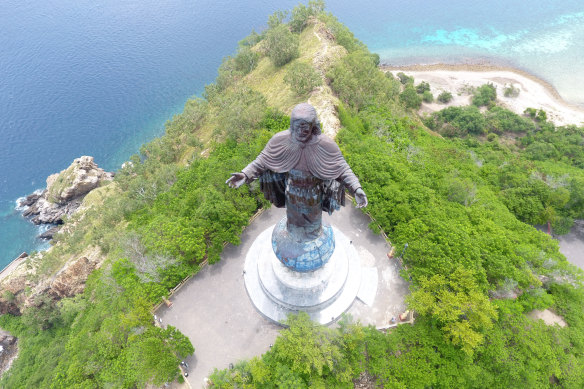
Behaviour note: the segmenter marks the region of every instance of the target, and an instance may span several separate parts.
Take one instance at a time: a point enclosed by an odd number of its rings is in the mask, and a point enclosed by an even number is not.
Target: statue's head
[[[302,103],[295,106],[292,111],[290,127],[294,138],[298,141],[305,142],[309,141],[312,136],[321,134],[320,122],[319,122],[315,108],[311,105],[307,103]]]

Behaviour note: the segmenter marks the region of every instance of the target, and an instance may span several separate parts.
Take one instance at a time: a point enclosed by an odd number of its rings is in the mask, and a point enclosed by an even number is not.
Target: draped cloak
[[[290,129],[274,134],[257,158],[242,170],[249,181],[259,177],[260,187],[266,198],[278,207],[285,207],[285,192],[287,173],[293,169],[306,170],[322,181],[323,201],[323,210],[330,213],[344,205],[344,188],[347,187],[352,194],[361,186],[358,179],[347,164],[337,144],[325,135],[313,134],[309,141],[305,142],[298,141],[293,137]]]

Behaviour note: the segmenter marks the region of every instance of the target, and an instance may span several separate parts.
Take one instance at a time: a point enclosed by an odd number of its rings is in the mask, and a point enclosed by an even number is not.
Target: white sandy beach
[[[472,87],[477,87],[490,82],[497,87],[497,103],[521,115],[526,108],[543,109],[547,114],[548,118],[558,126],[572,124],[580,126],[584,124],[584,109],[564,101],[553,87],[548,83],[520,70],[486,65],[454,65],[436,64],[434,65],[416,65],[404,67],[381,67],[385,71],[390,71],[394,76],[400,72],[413,77],[416,85],[423,81],[428,82],[435,98],[443,91],[448,91],[453,95],[453,99],[449,104],[431,103],[423,103],[420,113],[437,111],[449,106],[470,105],[471,95],[465,92],[465,88]],[[503,92],[505,87],[511,85],[521,91],[517,97],[504,97]]]

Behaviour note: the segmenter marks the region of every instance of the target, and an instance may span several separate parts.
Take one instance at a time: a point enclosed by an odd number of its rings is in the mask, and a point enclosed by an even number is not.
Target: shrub
[[[316,16],[324,11],[325,5],[324,0],[312,0],[308,2],[308,7],[302,4],[298,4],[292,11],[291,19],[289,24],[293,32],[299,33],[305,28],[310,17]]]
[[[373,104],[381,105],[386,104],[399,93],[399,84],[395,80],[385,77],[375,64],[376,57],[362,51],[356,51],[342,58],[327,74],[332,88],[342,101],[348,104],[354,109],[359,110],[364,107]]]
[[[547,120],[547,113],[543,110],[542,109],[538,110],[534,108],[526,108],[524,111],[524,115],[529,117],[533,120],[540,122],[546,122]]]
[[[452,99],[453,97],[451,93],[446,91],[443,91],[438,95],[437,100],[442,103],[445,104],[449,103]]]
[[[494,133],[489,133],[487,136],[487,140],[490,142],[494,142],[498,140],[498,135]]]
[[[510,111],[501,107],[494,107],[485,113],[485,117],[487,120],[487,124],[490,132],[501,134],[506,132],[521,133],[526,133],[535,129],[533,122]]]
[[[480,135],[485,133],[486,125],[486,121],[484,116],[477,107],[472,105],[464,107],[450,107],[434,113],[424,123],[432,129],[441,133],[442,135],[450,137],[461,137],[469,134]]]
[[[416,91],[418,94],[422,94],[427,91],[430,91],[430,84],[427,82],[424,81],[422,82],[416,86]]]
[[[259,54],[253,51],[248,47],[244,46],[239,50],[237,54],[234,58],[235,69],[240,72],[244,75],[250,73],[257,66],[259,59]]]
[[[238,46],[241,47],[252,47],[254,46],[262,40],[262,36],[255,31],[253,28],[251,32],[247,37],[238,42]]]
[[[434,101],[434,97],[432,93],[428,90],[426,91],[424,91],[422,95],[422,98],[425,103],[431,103]]]
[[[400,100],[404,103],[407,108],[417,109],[420,108],[422,101],[422,97],[417,94],[415,89],[409,84],[400,95]]]
[[[279,26],[283,24],[288,14],[288,11],[284,11],[278,10],[273,13],[273,14],[269,15],[267,24],[269,29],[274,29]]]
[[[267,104],[265,98],[262,94],[247,87],[241,87],[227,93],[223,93],[216,99],[216,105],[220,108],[217,115],[217,119],[220,124],[218,129],[229,137],[235,139],[242,139],[249,135],[249,134],[262,118],[266,109]]]
[[[299,56],[299,40],[298,36],[292,33],[286,25],[280,24],[266,32],[266,53],[276,67],[280,67],[288,63]]]
[[[519,88],[514,87],[514,85],[512,84],[508,86],[505,86],[504,91],[504,96],[507,97],[512,97],[514,98],[519,96],[520,90]]]
[[[396,75],[397,77],[403,85],[412,84],[413,86],[414,81],[413,77],[409,76],[402,72],[398,72]]]
[[[472,104],[479,107],[492,105],[496,99],[497,94],[496,93],[496,88],[493,84],[489,83],[481,86],[476,89],[474,95],[472,99]]]
[[[535,119],[536,113],[537,115],[537,110],[534,108],[529,108],[529,107],[524,110],[524,115],[525,115],[531,118],[531,119]]]
[[[310,92],[321,85],[322,81],[320,76],[311,65],[301,62],[296,62],[290,66],[284,78],[284,80],[297,95],[303,95]]]

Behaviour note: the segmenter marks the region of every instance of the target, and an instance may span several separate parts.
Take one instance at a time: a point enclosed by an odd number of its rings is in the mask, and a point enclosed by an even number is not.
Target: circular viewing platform
[[[324,265],[312,271],[297,271],[283,264],[275,254],[272,244],[272,234],[274,230],[273,226],[261,232],[252,244],[247,254],[244,267],[244,278],[247,292],[257,310],[270,320],[282,325],[289,313],[307,312],[312,319],[322,324],[327,324],[335,320],[350,307],[356,297],[361,285],[361,267],[357,251],[348,238],[335,227],[326,226],[334,235],[334,250]]]

